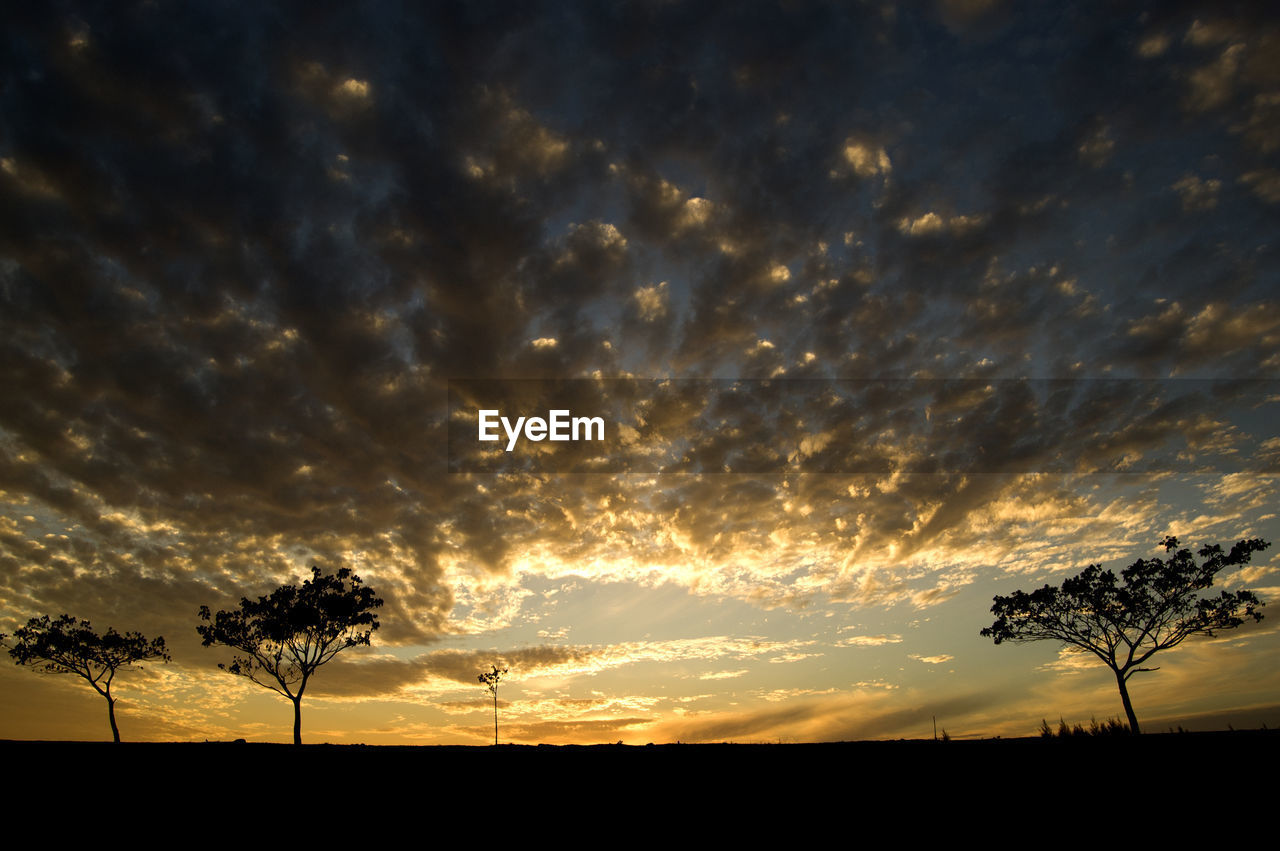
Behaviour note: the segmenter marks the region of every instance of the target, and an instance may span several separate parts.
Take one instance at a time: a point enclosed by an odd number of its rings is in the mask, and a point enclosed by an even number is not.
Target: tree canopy
[[[120,737],[115,715],[115,699],[111,693],[111,687],[117,671],[134,663],[149,660],[170,661],[163,638],[148,639],[138,632],[119,633],[111,627],[101,636],[92,627],[88,620],[77,620],[66,613],[54,620],[47,616],[34,617],[14,632],[15,645],[8,650],[15,663],[50,673],[70,673],[82,677],[107,701],[109,718],[114,742],[120,742]]]
[[[1212,586],[1218,573],[1228,567],[1248,564],[1253,553],[1268,548],[1269,542],[1259,539],[1239,540],[1227,554],[1219,545],[1207,545],[1198,550],[1199,564],[1189,549],[1178,549],[1178,538],[1168,537],[1162,542],[1169,558],[1138,559],[1118,576],[1094,563],[1059,587],[1048,585],[1029,594],[1019,590],[1008,596],[996,596],[991,610],[997,619],[980,633],[996,643],[1057,640],[1074,649],[1094,654],[1114,672],[1131,730],[1139,733],[1139,725],[1128,694],[1127,681],[1136,672],[1158,670],[1141,666],[1158,651],[1174,647],[1192,635],[1212,636],[1218,631],[1236,628],[1251,620],[1260,622],[1262,602],[1250,591],[1221,592],[1217,597],[1200,595]]]
[[[206,622],[197,627],[204,646],[223,645],[242,652],[220,668],[290,698],[294,705],[294,744],[301,744],[301,702],[309,681],[317,669],[334,658],[342,650],[371,643],[371,634],[381,625],[372,611],[383,604],[350,568],[342,567],[333,575],[324,575],[318,566],[312,566],[312,578],[299,585],[284,585],[255,601],[243,597],[237,609],[212,614],[207,606],[200,607],[200,618]]]

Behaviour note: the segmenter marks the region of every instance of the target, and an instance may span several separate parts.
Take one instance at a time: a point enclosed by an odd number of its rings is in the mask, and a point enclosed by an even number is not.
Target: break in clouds
[[[462,4],[426,10],[366,2],[322,12],[306,5],[28,4],[8,15],[0,92],[0,627],[61,610],[169,638],[177,668],[203,677],[217,660],[197,646],[194,611],[266,592],[312,563],[352,566],[386,601],[373,652],[335,665],[333,692],[370,696],[440,681],[469,682],[489,647],[573,677],[651,660],[643,610],[612,640],[586,643],[555,616],[551,592],[612,585],[739,603],[758,611],[894,611],[895,635],[981,579],[999,590],[1083,563],[1144,553],[1165,533],[1233,540],[1274,521],[1280,331],[1275,235],[1280,219],[1280,29],[1266,7],[1189,3],[1036,5],[992,1],[927,4],[755,3]],[[474,473],[451,466],[449,383],[495,379],[628,379],[629,429],[604,451],[632,453],[612,467]],[[823,406],[818,395],[792,407],[716,389],[737,380],[794,388],[872,382]],[[819,656],[850,636],[807,624],[802,652]],[[726,736],[771,729],[766,714],[711,723]],[[957,636],[981,627],[986,592],[958,617]],[[899,648],[905,666],[947,655],[921,645]],[[661,714],[643,701],[619,709],[631,725]],[[743,658],[728,648],[714,676],[732,682]],[[596,729],[576,715],[564,730]]]

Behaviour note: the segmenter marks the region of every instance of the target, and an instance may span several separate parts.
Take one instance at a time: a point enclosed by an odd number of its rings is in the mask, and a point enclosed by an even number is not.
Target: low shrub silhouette
[[[1128,736],[1132,734],[1128,724],[1116,717],[1109,718],[1100,723],[1092,716],[1088,728],[1081,724],[1069,725],[1061,717],[1056,733],[1044,718],[1038,731],[1041,738],[1061,738]]]

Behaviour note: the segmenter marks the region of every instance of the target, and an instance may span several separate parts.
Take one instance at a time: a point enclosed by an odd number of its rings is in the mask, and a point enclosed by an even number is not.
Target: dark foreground
[[[146,743],[0,742],[10,808],[42,807],[50,798],[99,811],[241,812],[250,818],[303,802],[314,816],[349,806],[405,816],[430,810],[434,817],[465,818],[494,810],[612,812],[615,808],[641,821],[696,813],[695,818],[776,819],[846,818],[855,810],[864,817],[918,820],[949,813],[1040,813],[1070,822],[1101,810],[1176,817],[1185,800],[1248,811],[1269,801],[1270,773],[1280,752],[1280,734],[1267,731],[1155,734],[1133,738],[1021,739],[863,742],[778,745],[725,744],[451,747],[205,743]]]

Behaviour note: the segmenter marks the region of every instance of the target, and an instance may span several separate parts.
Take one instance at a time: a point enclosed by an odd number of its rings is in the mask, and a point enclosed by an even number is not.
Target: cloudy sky
[[[0,45],[0,631],[60,612],[167,640],[174,659],[120,675],[118,714],[123,738],[289,740],[289,703],[216,667],[231,651],[199,645],[198,607],[226,608],[320,567],[350,566],[385,600],[373,646],[345,653],[317,674],[302,709],[306,741],[481,744],[492,735],[492,708],[476,676],[495,661],[512,668],[500,691],[503,741],[798,741],[931,736],[933,718],[953,736],[1032,735],[1042,718],[1086,721],[1122,713],[1111,673],[1048,643],[997,647],[981,636],[994,595],[1060,581],[1093,561],[1120,569],[1173,533],[1190,545],[1279,537],[1280,445],[1280,20],[1264,3],[651,3],[348,4],[321,14],[311,4],[35,3],[10,11]],[[1280,609],[1258,625],[1170,650],[1130,686],[1145,727],[1280,724]],[[105,738],[104,703],[82,681],[0,666],[0,738]],[[477,441],[477,409],[534,417],[557,407],[606,420],[603,442],[491,444]],[[1271,548],[1222,583],[1280,600],[1280,552]]]

